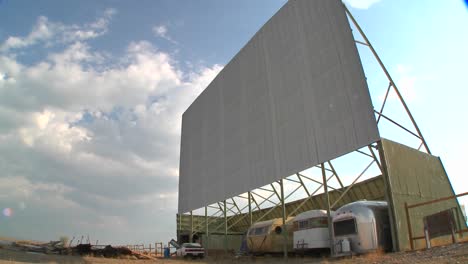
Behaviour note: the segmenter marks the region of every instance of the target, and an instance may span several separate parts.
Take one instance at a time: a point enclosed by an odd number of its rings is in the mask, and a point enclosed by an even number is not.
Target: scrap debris
[[[70,255],[85,255],[97,257],[116,258],[124,256],[134,257],[138,259],[148,259],[153,260],[156,258],[134,251],[133,251],[126,247],[114,247],[110,245],[102,246],[96,246],[89,243],[85,244],[79,244],[73,247],[66,245],[61,241],[51,241],[47,243],[28,241],[0,241],[0,248],[9,250],[18,251],[40,253],[47,254]]]

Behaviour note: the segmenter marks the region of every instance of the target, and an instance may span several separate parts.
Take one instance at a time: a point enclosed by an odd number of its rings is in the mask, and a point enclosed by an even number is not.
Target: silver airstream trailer
[[[360,254],[378,250],[390,251],[392,247],[392,243],[390,226],[387,202],[383,201],[358,201],[343,206],[336,211],[333,218],[334,236],[335,251],[337,255],[344,254],[349,254],[353,253]]]
[[[328,226],[328,216],[326,210],[310,210],[297,215],[293,220],[294,229],[293,234],[293,246],[295,251],[300,252],[328,250],[330,249],[330,240]],[[331,214],[333,217],[334,213],[332,210]]]

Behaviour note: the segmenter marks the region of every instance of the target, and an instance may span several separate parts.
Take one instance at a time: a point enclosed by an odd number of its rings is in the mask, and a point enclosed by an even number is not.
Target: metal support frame
[[[210,205],[206,206],[205,211],[209,208],[218,210],[213,214],[213,218],[209,218],[207,212],[205,212],[205,218],[203,222],[198,221],[197,225],[193,227],[193,233],[203,230],[203,224],[206,233],[206,227],[218,217],[223,217],[226,219],[212,230],[218,230],[224,225],[229,230],[241,221],[248,217],[248,224],[251,225],[255,222],[263,220],[279,206],[300,189],[303,189],[307,195],[303,202],[286,215],[286,218],[295,215],[297,211],[301,209],[310,199],[323,188],[323,181],[319,181],[309,176],[304,175],[296,172],[295,177],[299,180],[285,179],[292,183],[297,184],[297,187],[285,196],[283,188],[283,197],[273,183],[261,188],[247,192],[247,197],[237,196],[238,198],[247,199],[247,204],[241,209],[234,198],[229,198],[230,201],[223,201],[216,204],[217,206]],[[331,208],[337,205],[340,200],[344,197],[371,166],[375,162],[379,165],[381,164],[373,151],[374,145],[367,146],[369,153],[367,153],[362,150],[356,151],[358,153],[373,160],[357,177],[349,187],[343,190],[344,186],[338,174],[331,161],[325,162],[330,166],[318,166],[318,168],[323,169],[327,172],[331,172],[331,176],[327,177],[327,182],[334,177],[338,180],[339,187],[333,187],[327,184],[327,189],[337,190],[340,196],[331,206]],[[264,213],[259,216],[253,217],[253,210],[262,210],[264,204],[268,202],[273,205]],[[304,180],[308,180],[311,183],[318,184],[318,187],[310,192]],[[229,219],[239,214],[245,214],[234,221],[229,222]],[[269,195],[265,196],[257,192],[256,190],[267,192]],[[278,181],[277,184],[284,187],[284,181]],[[277,202],[271,198],[279,198]],[[258,202],[255,197],[262,199]],[[228,215],[229,211],[232,215]]]
[[[428,154],[432,154],[416,122],[400,92],[387,69],[378,55],[374,48],[358,23],[354,17],[344,4],[343,5],[346,13],[353,23],[357,29],[364,40],[364,42],[355,40],[358,43],[364,44],[366,46],[370,49],[381,68],[385,74],[389,82],[389,88],[393,86],[393,89],[396,93],[405,110],[413,125],[417,132],[418,137],[420,138]],[[389,89],[387,89],[387,93],[384,102],[384,104],[388,95]],[[383,110],[384,105],[383,103],[382,110]]]
[[[179,219],[179,232],[177,232],[178,237],[177,238],[178,242],[182,241],[181,240],[180,236],[181,238],[182,223],[182,214],[177,214],[177,215]]]
[[[380,117],[382,117],[387,120],[404,130],[417,138],[422,140],[422,138],[420,136],[406,128],[397,122],[383,114],[374,110],[375,113]]]
[[[320,181],[318,181],[314,179],[301,174],[299,174],[300,176],[309,180],[318,184],[322,184],[322,182]],[[330,186],[330,188],[336,191],[341,192],[339,189],[335,188]],[[332,177],[335,176],[337,175],[332,175]]]
[[[388,173],[382,144],[381,140],[377,142],[377,147],[379,154],[382,174],[384,182],[385,190],[385,198],[387,202],[389,210],[390,225],[392,236],[392,245],[394,251],[398,251],[400,248],[398,239],[397,224],[396,225],[395,210],[391,189],[391,184],[388,177]]]
[[[228,231],[227,218],[226,201],[225,199],[224,201],[224,211],[223,209],[224,217],[224,249],[226,254],[227,254],[228,248],[228,242],[227,235]]]
[[[205,234],[206,242],[203,246],[205,247],[206,251],[206,256],[208,256],[209,240],[209,232],[208,215],[208,207],[205,206]]]
[[[387,89],[386,92],[381,108],[379,112],[382,113],[384,109],[389,93],[392,86],[392,84],[390,81]],[[381,116],[379,115],[377,119],[377,124],[379,123]]]
[[[279,200],[285,199],[284,198],[284,197],[278,193],[273,184],[270,184],[271,187],[274,192]],[[282,180],[280,180],[279,183],[282,189]]]
[[[325,167],[323,163],[321,163],[321,166],[322,174],[324,191],[326,199],[327,211],[328,223],[328,227],[330,242],[330,247],[331,255],[333,256],[335,255],[334,244],[333,236],[334,232],[333,228],[331,212],[330,200],[328,192],[327,176],[326,175]]]
[[[194,231],[193,218],[193,211],[190,211],[190,227],[191,225],[190,231],[189,242],[192,243],[193,243],[193,235]]]
[[[248,210],[249,216],[249,225],[251,226],[253,223],[252,213],[251,200],[251,193],[249,190],[248,195],[248,208],[249,212]]]
[[[311,194],[310,196],[305,199],[290,213],[289,213],[288,217],[291,216],[295,215],[297,211],[301,209],[308,201],[312,199],[317,192],[322,188],[323,184],[322,182]],[[327,183],[333,176],[334,175],[330,176],[326,179]]]
[[[339,176],[332,164],[331,161],[329,161],[327,162],[330,167],[330,168],[335,176],[341,188],[344,188],[344,186],[340,178],[339,177]]]
[[[286,208],[285,203],[284,190],[283,179],[281,179],[280,181],[279,179],[280,189],[280,200],[282,208],[282,231],[284,239],[283,244],[283,256],[286,260],[288,257],[288,251],[287,247],[288,239],[288,233],[286,225]]]
[[[375,161],[376,160],[372,160],[369,164],[355,179],[352,183],[352,184],[347,187],[346,189],[340,196],[332,205],[331,207],[334,208],[337,204],[351,189],[364,174],[371,166]]]
[[[296,173],[297,176],[299,180],[301,185],[304,189],[304,190],[306,193],[309,198],[311,196],[309,191],[305,185],[304,182],[301,178],[300,174],[298,173]]]

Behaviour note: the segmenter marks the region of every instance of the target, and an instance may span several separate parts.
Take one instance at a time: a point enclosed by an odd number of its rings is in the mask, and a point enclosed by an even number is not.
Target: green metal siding
[[[449,181],[442,164],[439,158],[398,143],[388,140],[382,138],[382,143],[388,175],[388,180],[391,202],[393,203],[395,220],[399,250],[410,250],[410,244],[404,203],[407,202],[409,205],[417,203],[454,195]],[[455,207],[459,208],[456,200],[448,200],[450,201],[441,202],[411,209],[409,214],[413,232],[413,236],[424,236],[423,217],[428,215]],[[425,247],[425,240],[415,240],[415,249]]]
[[[224,242],[225,237],[224,235],[220,235],[210,234],[207,242],[206,236],[204,233],[201,237],[202,244],[206,247],[211,250],[224,250]],[[242,235],[228,235],[227,238],[227,250],[231,250],[238,251],[240,248],[242,240]]]

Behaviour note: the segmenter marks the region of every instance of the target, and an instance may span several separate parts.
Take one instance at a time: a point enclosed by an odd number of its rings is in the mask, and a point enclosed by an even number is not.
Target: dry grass
[[[365,255],[338,259],[315,258],[305,257],[307,258],[293,257],[289,258],[287,263],[320,263],[343,264],[357,263],[358,264],[372,264],[376,263],[393,264],[393,263],[410,264],[461,263],[468,263],[468,243],[459,243],[453,245],[436,247],[429,250],[424,250],[409,252],[402,252],[387,254],[381,252],[377,252]],[[134,263],[134,264],[157,263],[177,264],[186,263],[285,263],[284,259],[280,257],[243,257],[239,258],[217,255],[201,260],[166,259],[150,260],[137,260],[130,257],[123,259],[114,259],[90,257],[50,255],[23,252],[0,249],[0,263],[72,263],[70,264],[81,263],[114,264]]]

